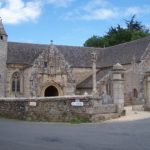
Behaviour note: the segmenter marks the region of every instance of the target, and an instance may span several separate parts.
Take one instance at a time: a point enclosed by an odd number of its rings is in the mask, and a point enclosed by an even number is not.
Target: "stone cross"
[[[94,52],[92,53],[91,54],[92,67],[93,81],[93,91],[92,92],[94,95],[97,94],[97,90],[96,79],[96,64],[97,56],[95,52]]]

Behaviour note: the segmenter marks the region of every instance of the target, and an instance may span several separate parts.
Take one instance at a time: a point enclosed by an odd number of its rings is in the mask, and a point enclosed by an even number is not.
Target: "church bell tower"
[[[7,68],[6,64],[7,58],[7,33],[5,31],[2,21],[1,17],[0,19],[0,97],[5,97],[6,95],[6,76]]]

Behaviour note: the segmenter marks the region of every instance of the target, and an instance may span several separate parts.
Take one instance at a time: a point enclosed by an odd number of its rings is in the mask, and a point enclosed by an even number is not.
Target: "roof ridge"
[[[44,44],[34,43],[22,42],[20,42],[8,41],[8,43],[13,44],[21,44],[34,45],[43,45],[48,46],[48,44]]]
[[[78,46],[65,45],[56,45],[54,46],[59,46],[72,47],[80,48],[89,49],[99,49],[100,50],[104,48],[102,48],[90,47]]]
[[[143,54],[146,48],[150,42],[150,36],[146,37],[141,39],[135,40],[138,42],[133,41],[129,42],[127,42],[131,44],[124,43],[117,46],[113,46],[108,48],[97,48],[89,47],[71,46],[55,45],[64,56],[67,61],[74,67],[78,67],[82,68],[91,66],[91,57],[90,53],[95,50],[97,54],[97,67],[100,68],[108,67],[113,65],[118,62],[122,64],[126,64],[131,63],[131,59],[132,60],[134,55],[135,55],[136,61],[140,61]],[[47,49],[49,45],[47,44],[22,43],[18,42],[8,42],[8,62],[13,63],[18,62],[22,63],[24,61],[31,63],[35,57],[42,52],[42,51]],[[35,56],[34,55],[32,59],[32,52]]]
[[[99,47],[89,47],[79,46],[65,45],[53,44],[56,46],[72,47],[81,48],[86,48],[84,49],[88,48],[89,49],[90,48],[91,49],[104,50],[108,48],[114,48],[112,47],[123,45],[132,43],[143,40],[146,38],[150,38],[150,35],[142,38],[141,38],[131,41],[123,43],[118,44],[111,46],[103,48]],[[8,43],[20,44],[35,45],[43,45],[47,46],[51,44],[47,44],[43,43],[44,44],[36,43],[20,42],[8,41]]]
[[[101,48],[89,47],[79,46],[65,45],[54,44],[54,46],[58,46],[67,47],[77,48],[90,49],[97,49],[100,50],[105,48]],[[35,43],[21,42],[8,41],[8,43],[21,44],[34,45],[42,45],[47,46],[51,44],[45,44]]]

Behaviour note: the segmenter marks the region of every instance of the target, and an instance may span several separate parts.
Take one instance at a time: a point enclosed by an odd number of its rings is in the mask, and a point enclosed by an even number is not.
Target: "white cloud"
[[[113,18],[117,16],[118,16],[118,12],[116,8],[109,3],[108,0],[90,0],[89,2],[85,4],[86,5],[77,9],[72,10],[72,11],[67,13],[65,17],[65,19],[73,19],[90,20],[105,20]]]
[[[82,17],[83,19],[88,20],[104,20],[112,18],[117,16],[117,12],[113,6],[106,0],[91,0],[90,2],[85,5],[84,9],[87,14]]]
[[[32,20],[32,21],[37,19],[41,13],[41,5],[40,1],[36,0],[32,0],[32,1],[25,2],[22,0],[0,0],[1,5],[0,10],[0,15],[3,19],[4,22],[8,24],[14,24]]]
[[[9,24],[16,24],[24,22],[32,21],[36,21],[34,20],[38,19],[42,12],[43,6],[47,5],[45,4],[53,5],[59,7],[66,7],[74,0],[27,0],[0,0],[0,17],[4,18],[3,19],[3,22]]]
[[[111,4],[106,0],[91,0],[84,6],[84,10],[89,11],[91,11],[95,9],[101,8],[105,8],[109,6]]]
[[[84,15],[82,18],[86,20],[104,20],[115,17],[117,16],[117,12],[114,11],[116,10],[102,8],[100,9],[98,9],[91,12],[87,15]]]
[[[63,19],[69,19],[76,20],[74,19],[89,20],[106,20],[114,18],[123,17],[129,16],[135,14],[139,15],[140,14],[150,14],[150,5],[137,6],[131,7],[123,7],[115,6],[108,0],[85,0],[87,1],[82,1],[82,5],[78,6],[75,5],[74,9],[73,9],[65,14],[61,14],[63,15]],[[0,0],[0,17],[2,17],[4,22],[8,24],[15,24],[25,22],[34,21],[38,19],[42,12],[42,11],[46,5],[58,7],[68,7],[73,2],[77,0]]]
[[[133,15],[136,14],[134,15],[143,14],[150,14],[150,6],[149,5],[145,6],[147,5],[143,6],[140,6],[142,7],[137,6],[126,8],[125,12],[125,16]]]
[[[76,19],[85,20],[91,21],[89,20],[103,20],[114,19],[126,17],[133,15],[133,14],[138,15],[150,14],[150,5],[135,6],[131,7],[123,7],[114,5],[108,0],[89,0],[82,6],[80,6],[65,14],[64,18],[68,20],[70,19],[72,20]]]
[[[140,9],[139,7],[131,7],[127,8],[127,9],[125,13],[126,16],[135,14],[139,14],[141,10]]]
[[[67,7],[70,3],[74,1],[75,0],[47,0],[48,3],[53,5],[57,7]]]

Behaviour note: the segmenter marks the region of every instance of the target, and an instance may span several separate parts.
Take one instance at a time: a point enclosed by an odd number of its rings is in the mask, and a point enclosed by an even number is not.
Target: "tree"
[[[93,35],[92,37],[87,40],[86,41],[84,44],[85,47],[105,47],[105,38],[98,36]]]
[[[135,17],[137,16],[133,15],[130,20],[125,20],[126,25],[128,30],[131,31],[139,31],[143,30],[144,26],[140,24],[142,23],[140,22],[135,20]]]
[[[131,34],[129,30],[122,28],[119,24],[118,26],[114,28],[112,26],[107,33],[106,32],[105,39],[106,39],[108,44],[106,45],[109,46],[110,46],[126,42],[131,41]]]
[[[89,39],[85,41],[84,46],[89,47],[104,47],[111,46],[122,43],[127,42],[134,40],[150,35],[149,29],[148,29],[140,22],[134,19],[137,16],[133,15],[130,20],[125,20],[126,26],[126,28],[124,28],[119,25],[118,25],[115,27],[110,27],[108,31],[103,37],[97,36],[95,35],[90,38]]]

